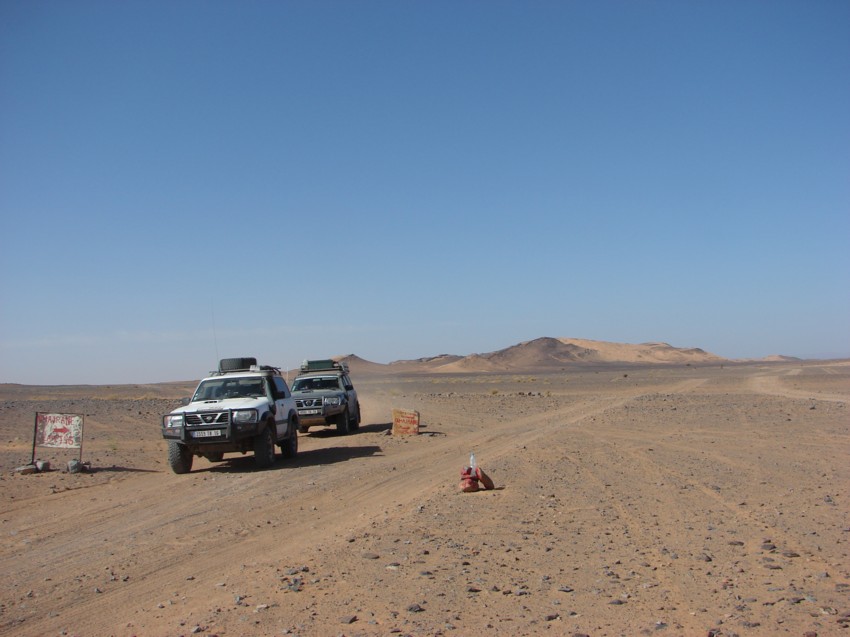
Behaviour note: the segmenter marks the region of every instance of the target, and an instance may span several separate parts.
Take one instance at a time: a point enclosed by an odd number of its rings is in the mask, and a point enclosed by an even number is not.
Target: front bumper
[[[205,447],[225,443],[231,443],[254,437],[260,428],[260,422],[234,422],[233,411],[184,413],[184,423],[176,427],[165,427],[166,416],[161,427],[163,439],[177,441],[194,447],[199,446]]]
[[[307,425],[327,424],[331,420],[344,411],[344,405],[331,407],[325,406],[321,408],[305,408],[297,410],[298,414],[299,422],[302,426]]]

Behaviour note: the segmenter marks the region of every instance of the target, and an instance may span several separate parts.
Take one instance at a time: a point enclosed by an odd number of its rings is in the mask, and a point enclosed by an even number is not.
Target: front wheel
[[[168,441],[168,461],[172,471],[176,474],[183,474],[188,473],[192,470],[193,455],[187,447],[174,441]]]
[[[258,468],[263,469],[273,466],[276,457],[274,441],[271,428],[266,426],[261,433],[254,438],[254,449],[255,463]]]

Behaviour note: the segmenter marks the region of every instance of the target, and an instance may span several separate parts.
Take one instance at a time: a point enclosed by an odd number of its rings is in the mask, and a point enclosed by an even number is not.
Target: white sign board
[[[81,449],[83,437],[83,416],[74,414],[42,413],[37,413],[35,429],[34,446],[73,449]]]

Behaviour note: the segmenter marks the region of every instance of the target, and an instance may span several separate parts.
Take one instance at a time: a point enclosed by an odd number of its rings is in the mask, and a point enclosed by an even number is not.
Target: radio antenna
[[[218,361],[220,360],[217,340],[217,338],[214,307],[215,309],[215,301],[211,299],[211,314],[212,328],[214,340],[215,353],[216,355],[215,360]]]

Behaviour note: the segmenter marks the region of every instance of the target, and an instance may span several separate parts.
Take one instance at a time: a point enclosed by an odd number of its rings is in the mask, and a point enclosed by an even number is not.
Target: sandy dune
[[[7,386],[0,387],[0,538],[0,635],[594,635],[845,635],[850,617],[850,522],[847,499],[850,482],[850,365],[838,362],[742,365],[598,365],[527,373],[385,374],[354,373],[364,410],[362,430],[345,438],[323,428],[301,436],[299,457],[256,472],[250,457],[236,457],[214,466],[199,458],[192,474],[177,477],[167,469],[157,418],[189,390],[182,385],[46,388]],[[67,411],[86,414],[86,459],[95,471],[77,476],[57,471],[25,477],[10,471],[29,460],[34,411]],[[471,450],[496,483],[496,490],[462,495],[456,483]],[[391,407],[418,409],[424,424],[422,436],[400,438],[387,435]],[[42,448],[38,455],[61,467],[67,457]]]
[[[386,371],[414,373],[423,371],[448,373],[503,372],[514,372],[521,371],[538,373],[545,370],[565,370],[576,365],[615,363],[619,365],[638,364],[696,364],[732,362],[698,348],[682,348],[663,343],[648,343],[638,344],[616,343],[585,339],[542,337],[492,352],[465,356],[445,354],[433,357],[394,362],[384,366],[360,359],[355,356],[345,357],[354,369],[360,369],[371,374]]]

